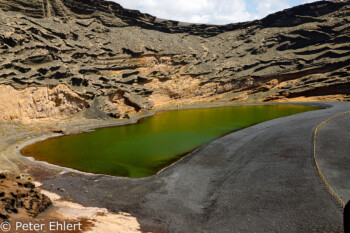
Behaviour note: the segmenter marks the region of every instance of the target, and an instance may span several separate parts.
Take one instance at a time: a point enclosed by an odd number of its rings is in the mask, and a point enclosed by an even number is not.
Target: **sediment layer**
[[[101,0],[95,1],[69,0],[43,0],[39,1],[19,0],[0,0],[0,77],[1,93],[17,90],[14,99],[4,96],[5,103],[10,98],[13,106],[4,105],[2,109],[3,113],[0,120],[17,120],[62,118],[89,109],[95,112],[117,118],[122,118],[136,112],[140,112],[172,104],[219,100],[247,103],[256,102],[315,100],[350,100],[350,67],[349,63],[350,53],[350,8],[349,1],[324,1],[303,5],[270,15],[261,20],[237,24],[221,25],[198,25],[158,19],[150,15],[126,9],[115,3]],[[62,106],[48,97],[45,88],[54,92],[60,89],[62,93],[59,101],[64,101]],[[18,105],[24,101],[28,107],[22,115],[15,113]],[[34,91],[33,87],[42,107],[38,108],[31,94],[22,94]]]

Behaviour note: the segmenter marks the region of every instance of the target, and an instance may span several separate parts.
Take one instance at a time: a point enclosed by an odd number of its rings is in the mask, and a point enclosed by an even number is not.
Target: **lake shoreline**
[[[26,140],[20,143],[16,148],[17,149],[16,153],[18,157],[29,160],[29,162],[39,164],[47,167],[51,169],[57,169],[61,170],[65,172],[70,172],[93,176],[94,175],[103,175],[115,177],[114,175],[94,173],[85,171],[82,171],[78,169],[62,166],[50,163],[43,161],[33,159],[35,158],[24,156],[21,151],[26,147],[37,143],[49,139],[60,137],[83,134],[92,132],[96,130],[107,128],[137,124],[142,120],[149,118],[163,112],[176,111],[186,110],[201,109],[226,108],[225,107],[253,106],[258,106],[265,105],[263,106],[284,105],[296,105],[315,106],[323,108],[327,108],[329,106],[325,103],[321,103],[323,104],[313,102],[305,103],[300,102],[298,103],[279,103],[257,104],[247,104],[243,105],[231,104],[216,105],[206,106],[187,106],[180,108],[174,108],[158,109],[137,117],[134,117],[123,122],[113,119],[105,121],[103,120],[92,125],[88,125],[84,130],[84,127],[78,131],[70,132],[54,133],[47,135],[39,137],[35,137],[32,139]],[[187,152],[183,153],[180,159],[161,169],[155,174],[150,176],[154,176],[181,160],[189,154],[211,142],[211,140]],[[255,125],[253,124],[240,129],[231,131],[222,135],[214,140],[243,129]],[[137,179],[148,178],[146,177],[141,177],[137,178],[129,177],[117,176],[119,177],[129,179]],[[261,122],[256,124],[263,123]]]
[[[37,160],[90,173],[101,174],[123,177],[138,178],[151,176],[156,174],[196,149],[208,143],[231,133],[265,121],[309,111],[320,110],[319,107],[300,105],[256,105],[252,106],[241,106],[214,108],[168,111],[159,112],[151,117],[143,118],[135,124],[101,129],[86,133],[52,138],[22,148],[21,153],[28,157],[33,157]]]
[[[78,183],[86,184],[87,180],[97,182],[104,186],[112,182],[117,182],[126,186],[122,189],[138,186],[153,182],[163,176],[172,172],[188,162],[192,158],[194,154],[202,153],[204,147],[209,147],[206,145],[200,147],[171,166],[164,169],[158,174],[151,177],[135,179],[130,178],[116,177],[105,175],[82,173],[72,170],[46,164],[41,164],[37,162],[30,161],[22,156],[19,152],[24,142],[42,140],[46,137],[52,136],[51,132],[44,132],[40,135],[36,135],[32,132],[21,132],[12,134],[7,143],[6,157],[11,159],[18,167],[12,171],[25,171],[29,175],[37,174],[33,178],[43,183],[43,188],[52,192],[52,191],[62,196],[64,201],[71,199],[85,206],[92,206],[105,207],[109,197],[105,201],[106,194],[104,198],[99,194],[92,192],[85,196],[94,197],[95,201],[86,202],[86,197],[76,189],[69,188],[69,184],[73,182],[77,187],[81,187]],[[151,116],[163,110],[157,110],[149,115],[143,116],[125,121],[114,120],[106,122],[98,121],[94,121],[78,122],[70,133],[73,134],[86,132],[95,129],[135,123],[142,118]],[[149,222],[151,226],[155,224],[149,217],[143,218],[134,208],[126,207],[129,205],[124,202],[126,197],[122,197],[113,208],[109,208],[110,211],[118,212],[117,210],[121,208],[141,220],[142,230]],[[291,104],[310,105],[329,108],[320,111],[333,109],[339,103],[315,102],[309,103],[275,103],[278,105]],[[18,142],[16,139],[24,137],[33,137],[30,139]],[[179,109],[166,109],[164,111],[171,110],[191,109],[191,106]],[[66,191],[63,193],[55,188],[58,187]],[[215,143],[222,140],[220,138],[208,144]],[[213,107],[230,107],[227,105],[221,106],[210,106]],[[208,108],[208,106],[196,106],[199,108]],[[50,187],[53,182],[55,186],[54,190]],[[257,125],[265,125],[265,122]],[[12,128],[20,126],[18,125],[12,126]],[[109,192],[106,188],[105,194]],[[233,134],[231,134],[224,137],[225,138]],[[142,196],[139,200],[143,200]],[[230,106],[237,106],[236,104]],[[237,132],[232,133],[236,134]]]

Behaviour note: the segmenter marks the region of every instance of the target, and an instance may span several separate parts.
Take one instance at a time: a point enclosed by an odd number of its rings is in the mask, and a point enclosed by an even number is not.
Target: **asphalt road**
[[[350,103],[326,103],[332,108],[299,114],[262,123],[233,133],[203,146],[172,166],[164,170],[156,176],[142,179],[133,179],[113,177],[101,175],[78,175],[74,177],[67,174],[58,178],[45,180],[43,187],[72,199],[87,206],[105,207],[112,211],[125,211],[137,217],[144,231],[163,232],[230,232],[342,232],[342,209],[328,192],[317,173],[313,159],[313,134],[316,127],[322,122],[330,117],[350,110]],[[56,188],[63,188],[67,191],[63,193]],[[55,188],[50,187],[53,183]]]

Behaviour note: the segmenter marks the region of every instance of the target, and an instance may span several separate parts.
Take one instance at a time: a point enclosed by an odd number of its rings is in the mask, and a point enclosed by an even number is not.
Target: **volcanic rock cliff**
[[[172,104],[219,100],[242,102],[292,101],[309,100],[350,100],[350,0],[340,1],[324,1],[303,5],[270,15],[261,20],[243,23],[217,26],[211,25],[188,24],[174,21],[161,20],[138,11],[125,9],[116,3],[100,0],[0,0],[0,102],[1,120],[23,120],[61,118],[69,116],[82,111],[98,113],[116,117],[125,117],[129,114]]]

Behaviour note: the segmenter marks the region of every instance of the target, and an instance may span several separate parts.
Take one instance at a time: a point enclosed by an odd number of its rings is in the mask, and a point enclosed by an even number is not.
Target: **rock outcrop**
[[[12,174],[8,174],[0,173],[0,218],[4,220],[8,220],[11,216],[19,218],[22,217],[35,217],[41,213],[45,210],[52,204],[51,200],[37,189],[34,184],[28,181],[23,179],[19,176]]]
[[[3,114],[0,120],[23,119],[62,118],[90,107],[114,117],[126,117],[130,113],[147,110],[165,105],[201,101],[221,100],[241,102],[251,102],[317,100],[350,100],[350,1],[324,1],[303,5],[270,15],[263,19],[244,23],[224,25],[210,25],[190,24],[158,19],[150,15],[126,9],[115,3],[102,0],[0,0],[0,76],[1,102],[7,102],[12,98],[5,94],[7,90],[18,93],[18,103],[26,103],[27,108],[24,115],[12,112],[19,111],[15,102],[11,107],[0,107]],[[36,98],[41,100],[38,109],[32,93],[35,89]],[[48,96],[45,90],[50,90],[52,96]]]
[[[0,99],[5,101],[0,101],[0,111],[2,114],[2,119],[9,121],[20,120],[23,122],[30,122],[31,119],[57,119],[67,117],[79,112],[89,106],[88,102],[82,97],[75,93],[63,84],[58,84],[60,85],[49,87],[28,87],[21,90],[17,90],[11,86],[7,85],[0,85]]]

